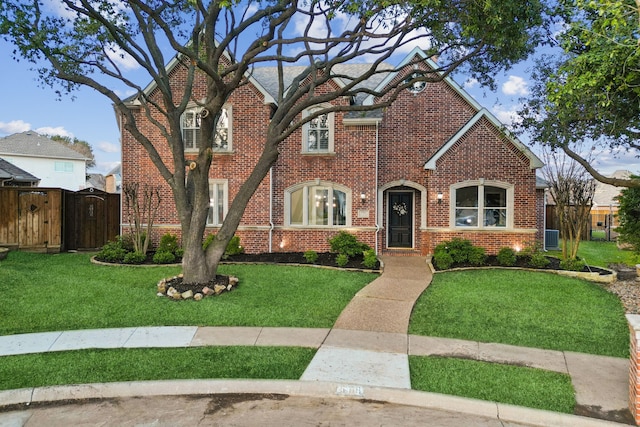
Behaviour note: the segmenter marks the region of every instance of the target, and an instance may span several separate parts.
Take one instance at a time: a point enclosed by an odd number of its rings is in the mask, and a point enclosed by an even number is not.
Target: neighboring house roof
[[[104,191],[105,189],[105,176],[101,174],[88,174],[87,177],[87,181],[86,183],[87,187],[92,188],[98,189]]]
[[[23,183],[28,184],[35,183],[37,184],[40,180],[39,178],[5,160],[0,158],[0,181],[9,181],[13,183]]]
[[[619,202],[615,199],[619,195],[622,188],[599,182],[597,182],[593,202],[594,207],[599,206],[618,206]],[[617,170],[609,177],[621,179],[627,179],[633,174],[629,171],[625,170]]]
[[[63,159],[70,160],[90,160],[81,154],[47,137],[41,135],[33,131],[28,131],[19,133],[0,138],[0,155]]]
[[[114,175],[121,175],[121,164],[118,164],[108,172],[105,176]]]

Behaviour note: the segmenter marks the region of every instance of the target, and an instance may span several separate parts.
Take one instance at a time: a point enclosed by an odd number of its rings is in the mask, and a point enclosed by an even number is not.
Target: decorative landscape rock
[[[239,279],[233,276],[229,276],[217,275],[216,278],[205,285],[192,285],[182,283],[183,274],[169,278],[161,279],[157,284],[157,296],[165,296],[174,300],[191,300],[199,301],[208,296],[219,295],[225,292],[229,292],[238,285]]]

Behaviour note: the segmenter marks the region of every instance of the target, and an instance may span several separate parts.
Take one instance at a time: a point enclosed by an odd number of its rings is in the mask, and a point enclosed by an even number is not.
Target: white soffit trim
[[[509,133],[501,122],[486,109],[483,108],[473,117],[451,138],[424,164],[424,169],[431,170],[435,170],[437,161],[471,129],[481,118],[485,117],[494,126],[498,129],[530,160],[530,168],[535,169],[542,168],[544,164],[532,151],[516,138]]]

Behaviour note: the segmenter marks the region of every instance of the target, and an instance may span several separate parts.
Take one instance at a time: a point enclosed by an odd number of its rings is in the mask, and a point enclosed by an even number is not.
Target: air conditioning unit
[[[556,250],[560,248],[559,243],[559,230],[552,230],[548,229],[546,230],[545,231],[545,249],[548,250]]]

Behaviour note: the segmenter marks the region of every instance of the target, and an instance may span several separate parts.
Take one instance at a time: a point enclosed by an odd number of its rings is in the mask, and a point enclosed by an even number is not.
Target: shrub
[[[585,264],[584,260],[578,259],[580,258],[567,258],[569,259],[562,260],[560,263],[560,268],[564,270],[573,271],[580,271],[584,268]]]
[[[371,247],[364,243],[357,241],[359,240],[355,236],[343,231],[341,231],[328,241],[332,252],[340,254],[344,254],[350,257],[361,255],[365,251],[371,249]]]
[[[336,263],[339,267],[343,267],[346,266],[349,260],[349,259],[348,255],[341,253],[336,256]]]
[[[373,249],[369,249],[369,250],[364,251],[363,265],[368,268],[374,268],[376,265],[378,261],[375,251]]]
[[[153,262],[157,264],[169,264],[175,262],[176,258],[176,257],[172,252],[166,251],[158,251],[154,254],[153,258]]]
[[[229,242],[225,250],[224,257],[225,258],[231,255],[241,254],[244,253],[244,248],[240,244],[240,237],[234,235]],[[213,232],[204,239],[203,244],[203,249],[206,250],[211,243],[212,243],[216,236]]]
[[[537,268],[543,268],[547,267],[550,263],[550,261],[543,253],[536,251],[531,254],[528,262],[530,266]]]
[[[126,264],[139,264],[143,263],[146,259],[146,255],[144,253],[137,251],[133,251],[135,252],[129,252],[125,255],[123,260],[122,262]]]
[[[434,253],[433,259],[437,268],[444,270],[450,268],[453,263],[453,259],[449,253],[445,250],[441,250]]]
[[[177,236],[169,233],[167,233],[162,236],[158,246],[155,252],[168,252],[174,255],[179,248]]]
[[[450,241],[446,241],[442,242],[435,247],[434,254],[434,259],[436,267],[440,269],[448,269],[455,263],[469,263],[475,266],[479,266],[484,264],[486,257],[484,248],[473,246],[471,241],[465,239],[455,238]]]
[[[479,266],[484,265],[486,259],[485,248],[473,246],[468,253],[468,260],[471,265],[475,266]]]
[[[303,257],[304,255],[305,260],[310,263],[314,263],[316,262],[318,258],[318,254],[316,251],[312,250],[307,250],[309,251],[304,252]]]
[[[133,251],[133,247],[130,238],[123,236],[117,236],[115,240],[107,242],[96,255],[96,259],[107,262],[119,263],[123,262],[126,254]]]
[[[504,247],[499,250],[497,255],[497,259],[498,263],[502,266],[514,266],[516,263],[517,257],[516,259],[516,254],[514,250],[508,247]]]

